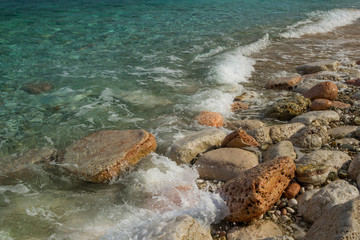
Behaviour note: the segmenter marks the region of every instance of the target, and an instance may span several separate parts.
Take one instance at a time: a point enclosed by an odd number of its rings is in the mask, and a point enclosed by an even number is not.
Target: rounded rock
[[[311,110],[314,111],[323,110],[327,110],[332,106],[332,102],[330,100],[326,99],[314,99],[311,104]]]
[[[288,205],[289,207],[293,207],[297,205],[298,205],[298,201],[294,198],[293,198],[288,201]]]
[[[332,100],[336,99],[338,96],[338,88],[335,83],[334,83],[330,81],[326,81],[316,85],[303,94],[305,98],[310,98],[311,100],[319,98],[323,98],[327,99]]]
[[[197,116],[197,120],[199,124],[208,126],[219,127],[223,126],[223,121],[224,123],[223,117],[220,113],[207,111],[203,111]]]

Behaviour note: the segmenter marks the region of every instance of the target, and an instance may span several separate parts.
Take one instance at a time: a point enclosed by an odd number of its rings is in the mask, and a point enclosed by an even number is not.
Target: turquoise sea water
[[[173,179],[174,184],[192,184],[197,174],[184,166],[176,166],[165,156],[171,143],[188,131],[201,129],[194,119],[199,112],[205,110],[220,112],[229,119],[238,117],[230,112],[231,99],[244,91],[244,82],[248,87],[254,68],[255,60],[251,58],[251,54],[260,52],[272,43],[303,35],[333,31],[337,27],[350,24],[360,17],[360,2],[355,0],[335,1],[250,0],[146,1],[76,1],[0,1],[0,157],[21,152],[36,147],[48,146],[60,149],[92,132],[107,129],[125,129],[142,128],[153,133],[159,143],[158,154],[151,156],[150,163],[141,167],[126,179],[113,184],[99,187],[54,174],[37,167],[29,169],[28,176],[15,177],[0,184],[0,215],[7,216],[0,219],[0,239],[31,239],[24,236],[30,236],[34,239],[95,239],[103,235],[105,239],[145,239],[149,231],[138,233],[139,229],[152,229],[157,228],[143,219],[150,219],[175,216],[186,210],[208,225],[220,216],[221,202],[216,195],[192,191],[201,201],[190,208],[171,206],[176,210],[157,215],[148,209],[141,208],[136,200],[141,192],[154,192],[153,185],[162,190],[160,195],[166,198],[169,189],[161,184],[164,179]],[[54,86],[51,91],[36,95],[25,92],[22,87],[31,82],[48,82]],[[192,197],[185,196],[183,202],[188,204]]]

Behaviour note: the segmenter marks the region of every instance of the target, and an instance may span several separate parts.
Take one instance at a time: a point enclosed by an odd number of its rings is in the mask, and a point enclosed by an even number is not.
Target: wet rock
[[[195,166],[197,167],[200,178],[215,180],[227,181],[238,176],[242,172],[258,165],[258,159],[257,155],[251,152],[242,149],[232,148],[221,148],[219,149],[213,150],[205,153],[196,161]]]
[[[347,154],[341,151],[323,150],[316,150],[305,155],[296,161],[296,163],[297,167],[301,165],[314,164],[323,164],[329,167],[330,167],[331,171],[336,171],[340,168],[347,162],[352,158]]]
[[[314,99],[311,104],[311,109],[312,111],[316,111],[327,110],[332,107],[332,102],[330,100],[326,99]]]
[[[292,199],[296,197],[296,196],[300,191],[301,187],[298,183],[294,182],[290,184],[289,185],[285,190],[283,195],[288,199]]]
[[[197,120],[199,124],[208,126],[219,127],[223,126],[223,116],[219,113],[207,111],[203,111],[197,116]]]
[[[318,164],[317,164],[298,165],[296,171],[296,177],[299,182],[312,184],[313,185],[319,185],[325,182],[330,172],[330,167],[329,167],[324,164],[320,163]]]
[[[334,108],[341,109],[345,109],[350,107],[352,105],[338,101],[332,101],[332,105]]]
[[[330,60],[328,61],[316,62],[298,66],[295,69],[301,74],[309,74],[324,71],[337,71],[339,67],[340,63],[338,61],[334,61]]]
[[[232,130],[236,130],[240,128],[246,131],[257,129],[266,126],[266,124],[259,120],[253,119],[247,119],[243,120],[239,120],[235,121],[227,122],[225,127]]]
[[[356,187],[355,187],[344,180],[339,180],[332,182],[322,188],[309,199],[298,206],[298,210],[300,214],[302,214],[305,220],[312,223],[321,216],[321,214],[328,211],[333,207],[338,204],[346,202],[355,198],[359,196],[359,193]]]
[[[357,176],[359,175],[360,171],[360,154],[357,154],[356,156],[351,162],[347,171],[351,179],[356,180],[357,180]]]
[[[233,102],[231,105],[231,109],[233,112],[237,112],[243,110],[249,109],[249,105],[245,103],[241,102]]]
[[[49,163],[55,156],[56,151],[55,149],[43,147],[44,148],[35,148],[19,154],[14,154],[1,157],[0,158],[0,175],[6,175],[15,172],[20,171],[33,164],[44,163]]]
[[[289,120],[293,118],[306,112],[311,103],[310,101],[302,96],[296,96],[295,98],[291,99],[282,99],[276,102],[266,110],[266,116],[285,121]]]
[[[277,224],[274,223],[270,221],[261,220],[247,226],[237,226],[230,229],[227,234],[227,240],[236,240],[240,239],[255,240],[271,237],[279,236],[283,235],[283,233]]]
[[[317,240],[321,239],[334,240],[343,240],[360,239],[360,199],[358,196],[357,198],[335,206],[328,211],[323,213],[315,222],[310,228],[305,237],[306,240]]]
[[[278,157],[288,156],[289,157],[293,160],[295,160],[296,156],[293,145],[292,144],[290,141],[282,141],[269,148],[265,153],[264,157],[264,161],[268,161],[274,159]]]
[[[21,89],[30,94],[39,94],[50,91],[53,87],[54,86],[50,83],[48,82],[28,82],[30,83],[26,83]]]
[[[356,61],[343,61],[345,62],[341,62],[341,65],[345,67],[356,67],[357,66]]]
[[[239,96],[235,97],[233,101],[235,102],[238,101],[253,102],[258,100],[259,98],[259,94],[257,92],[253,91],[248,91],[246,92],[245,92]]]
[[[318,82],[318,80],[311,79],[307,79],[307,80],[302,82],[298,85],[294,87],[294,91],[298,93],[303,94],[310,89],[315,86]]]
[[[297,75],[293,76],[285,77],[274,79],[268,82],[265,86],[265,88],[270,89],[286,90],[290,90],[295,86],[299,84],[302,80],[302,78],[300,75]]]
[[[163,230],[160,236],[155,239],[161,240],[165,240],[169,239],[176,240],[181,240],[186,239],[193,240],[200,239],[209,240],[213,240],[209,230],[196,221],[195,219],[188,215],[182,215],[177,217],[173,220],[168,222],[167,226]]]
[[[262,239],[258,239],[261,240],[294,240],[294,238],[290,236],[277,236],[273,237],[270,237]]]
[[[136,165],[138,161],[156,149],[157,145],[154,136],[149,132],[142,130],[109,130],[107,131],[101,131],[93,133],[65,148],[59,157],[62,167],[85,180],[98,183],[110,180],[123,172],[127,171],[128,168]]]
[[[288,157],[283,157],[262,163],[259,165],[246,171],[238,177],[231,180],[226,183],[221,187],[220,192],[221,195],[225,200],[230,211],[230,215],[226,217],[228,221],[243,222],[258,218],[268,210],[275,203],[279,200],[284,190],[288,185],[291,179],[294,177],[295,167],[294,161]]]
[[[306,125],[313,124],[327,126],[330,122],[339,121],[340,117],[338,113],[334,111],[328,110],[324,111],[314,111],[308,112],[294,118],[289,122],[294,123],[298,122]]]
[[[201,153],[205,151],[214,146],[220,146],[222,141],[226,136],[225,132],[221,130],[217,129],[207,129],[194,133],[189,134],[183,138],[176,142],[171,146],[170,154],[170,158],[174,160],[179,163],[188,163],[197,156],[197,154]]]
[[[330,129],[327,131],[329,136],[333,138],[338,138],[351,137],[355,135],[356,129],[359,127],[357,126],[342,126],[338,127]]]
[[[319,148],[328,141],[329,138],[327,133],[327,129],[322,126],[310,125],[303,128],[296,133],[291,136],[290,140],[294,146],[302,148],[318,149]]]
[[[312,100],[315,99],[324,99],[333,100],[337,98],[338,96],[338,88],[335,83],[329,81],[323,82],[317,84],[302,95],[306,98],[308,98]]]
[[[360,86],[360,78],[356,78],[358,79],[352,79],[345,81],[346,84],[356,86]]]
[[[253,137],[248,134],[243,130],[241,129],[237,129],[239,130],[234,131],[226,136],[222,142],[221,146],[224,147],[232,147],[236,148],[247,147],[255,147],[259,146],[259,144]]]
[[[278,142],[289,139],[290,137],[304,127],[305,126],[301,123],[294,123],[290,124],[274,125],[273,126],[256,129],[248,132],[248,134],[255,138],[256,141],[260,143],[269,143]]]
[[[335,81],[341,81],[342,79],[340,75],[338,73],[329,71],[321,71],[323,72],[319,72],[305,75],[302,76],[307,80],[308,79],[328,80]]]

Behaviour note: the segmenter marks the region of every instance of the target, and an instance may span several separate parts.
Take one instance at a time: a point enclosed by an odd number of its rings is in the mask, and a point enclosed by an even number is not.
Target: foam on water
[[[297,38],[303,36],[301,35],[309,34],[326,33],[335,30],[335,28],[348,25],[353,23],[357,19],[360,17],[360,11],[355,9],[334,9],[334,10],[323,12],[325,11],[319,11],[311,12],[308,16],[309,18],[303,21],[301,21],[287,27],[287,31],[279,35],[285,38]]]

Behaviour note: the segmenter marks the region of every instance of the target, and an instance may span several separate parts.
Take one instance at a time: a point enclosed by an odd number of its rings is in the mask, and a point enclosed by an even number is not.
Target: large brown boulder
[[[277,202],[295,174],[295,162],[289,157],[280,157],[273,160],[265,162],[257,166],[246,171],[238,177],[229,181],[220,188],[220,193],[226,202],[231,214],[227,215],[227,221],[243,222],[258,218],[268,210],[273,204]]]
[[[144,130],[108,130],[93,133],[65,148],[63,152],[59,155],[59,160],[64,168],[69,171],[85,180],[98,183],[107,181],[117,176],[121,173],[128,170],[128,168],[135,165],[143,157],[147,156],[150,152],[155,151],[157,145],[154,136],[150,133]]]
[[[325,81],[327,82],[324,82],[317,84],[309,90],[303,94],[304,97],[309,98],[312,100],[315,99],[320,99],[318,98],[324,99],[333,100],[337,98],[338,96],[338,88],[335,83],[334,83],[330,81]]]

